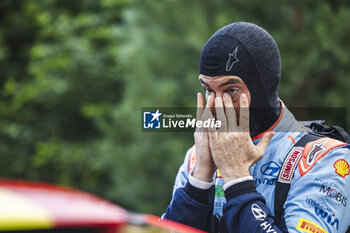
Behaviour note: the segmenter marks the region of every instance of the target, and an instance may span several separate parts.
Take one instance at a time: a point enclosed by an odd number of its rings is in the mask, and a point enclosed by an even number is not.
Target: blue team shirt
[[[334,232],[345,232],[350,223],[350,209],[348,201],[350,194],[350,178],[349,173],[350,151],[347,144],[335,148],[331,150],[320,159],[314,163],[312,169],[302,176],[300,172],[299,168],[296,169],[284,207],[285,211],[284,215],[285,225],[289,232]],[[274,201],[276,180],[284,159],[295,143],[307,133],[308,129],[295,120],[294,116],[289,112],[287,108],[284,108],[281,118],[277,125],[271,130],[277,132],[271,140],[262,159],[253,164],[250,169],[258,194],[262,196],[265,201],[257,201],[257,205],[259,206],[272,218],[274,211]],[[241,221],[259,221],[251,212],[255,208],[253,195],[233,199],[227,204],[223,188],[223,179],[217,174],[215,182],[215,196],[213,204],[213,215],[220,216],[224,216],[223,209],[227,210],[229,216],[234,217],[236,213],[234,208],[238,208],[239,204],[234,202],[239,202],[250,201],[247,211],[243,211],[239,214],[248,213]],[[190,159],[192,149],[189,149],[186,154],[184,162],[180,168],[176,178],[173,190],[173,198],[164,217],[172,219],[176,214],[176,208],[181,208],[182,202],[191,202],[187,196],[184,200],[182,196],[186,193],[178,191],[186,185],[188,179]],[[259,222],[259,232],[276,232],[280,230],[273,224],[273,220]],[[258,143],[260,138],[253,140],[254,144]],[[230,233],[234,230],[228,226]],[[175,207],[173,202],[178,199]],[[195,217],[192,221],[197,221]]]

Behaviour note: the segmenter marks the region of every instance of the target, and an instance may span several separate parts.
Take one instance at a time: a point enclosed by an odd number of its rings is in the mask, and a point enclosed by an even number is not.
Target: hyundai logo
[[[269,162],[265,164],[261,167],[261,172],[265,175],[275,177],[279,176],[278,175],[278,173],[280,169],[280,167],[276,162],[272,161]]]

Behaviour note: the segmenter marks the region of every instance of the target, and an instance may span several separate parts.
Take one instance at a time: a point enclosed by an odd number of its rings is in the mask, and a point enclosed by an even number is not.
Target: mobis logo
[[[339,202],[345,207],[347,204],[347,197],[342,194],[335,189],[336,188],[332,188],[329,186],[321,185],[319,192],[321,192],[325,194],[331,196],[329,197],[335,198],[335,200]]]

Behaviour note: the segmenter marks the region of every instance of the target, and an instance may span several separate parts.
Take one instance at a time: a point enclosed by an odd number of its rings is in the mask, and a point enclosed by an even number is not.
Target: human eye
[[[239,91],[235,88],[229,88],[226,92],[232,96],[234,95]]]
[[[204,87],[204,91],[206,94],[210,94],[214,91],[208,87]]]

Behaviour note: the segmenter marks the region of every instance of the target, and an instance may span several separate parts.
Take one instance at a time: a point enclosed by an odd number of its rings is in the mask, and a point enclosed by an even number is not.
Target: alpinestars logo
[[[310,166],[316,159],[318,154],[324,151],[326,149],[323,146],[329,141],[327,140],[323,142],[318,144],[316,142],[313,146],[313,147],[307,156],[306,164]]]
[[[239,62],[239,59],[237,58],[238,46],[236,46],[235,50],[231,53],[229,53],[229,58],[226,64],[226,71],[230,71],[235,63]]]

